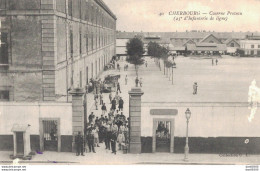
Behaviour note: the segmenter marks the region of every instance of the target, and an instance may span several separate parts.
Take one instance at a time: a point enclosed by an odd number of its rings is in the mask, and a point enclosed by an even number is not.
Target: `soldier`
[[[105,104],[104,102],[101,108],[102,110],[102,115],[106,115],[105,114],[107,111],[107,109]]]
[[[198,86],[196,81],[193,86],[193,95],[197,94],[197,90]]]
[[[83,152],[84,140],[82,134],[81,136],[81,132],[78,132],[78,134],[75,138],[76,148],[77,149],[76,156],[79,156],[81,154],[83,156],[84,156]]]
[[[88,131],[88,140],[89,152],[93,151],[93,153],[97,153],[95,152],[94,143],[94,130],[93,132],[94,128],[92,123],[91,126]]]
[[[106,122],[105,129],[105,143],[106,149],[110,150],[110,144],[111,130],[111,126],[107,123]]]
[[[111,111],[112,109],[114,111],[116,108],[116,101],[115,97],[112,101]]]
[[[123,106],[124,102],[122,98],[120,98],[119,103],[119,107],[118,105],[119,111],[121,111],[119,110],[123,111]]]
[[[136,87],[138,87],[139,80],[138,77],[136,77],[135,82],[136,83]]]
[[[112,128],[111,141],[112,153],[116,154],[116,149],[117,135],[117,127],[116,129],[117,126],[113,124]]]

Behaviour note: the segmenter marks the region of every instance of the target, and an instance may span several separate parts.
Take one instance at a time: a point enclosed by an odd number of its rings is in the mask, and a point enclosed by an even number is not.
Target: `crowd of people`
[[[109,109],[104,101],[104,97],[101,90],[99,94],[95,94],[94,97],[96,110],[101,109],[102,112],[100,117],[94,115],[93,111],[88,117],[88,123],[85,125],[84,136],[79,133],[75,138],[76,145],[77,147],[77,151],[76,155],[84,155],[83,150],[85,147],[85,151],[96,153],[95,147],[96,148],[100,147],[100,143],[105,143],[105,149],[112,150],[112,153],[116,154],[117,150],[122,150],[123,146],[127,147],[129,140],[129,125],[128,127],[129,119],[123,114],[124,100],[120,95],[121,93],[120,86],[119,81],[116,85],[116,91],[114,97],[112,91],[109,94],[109,101],[111,105]],[[118,147],[117,145],[118,142]]]

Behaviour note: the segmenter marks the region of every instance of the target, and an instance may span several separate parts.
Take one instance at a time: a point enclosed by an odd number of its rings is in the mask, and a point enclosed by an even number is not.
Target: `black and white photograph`
[[[78,0],[0,0],[0,159],[1,171],[24,170],[31,165],[71,166],[112,165],[166,165],[187,167],[194,165],[204,166],[227,165],[240,165],[243,171],[257,171],[260,163],[260,15],[260,0]]]

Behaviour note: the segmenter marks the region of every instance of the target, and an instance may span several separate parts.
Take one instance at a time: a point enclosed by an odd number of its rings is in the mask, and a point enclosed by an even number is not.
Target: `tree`
[[[141,39],[137,37],[130,39],[127,43],[126,47],[127,49],[127,53],[129,57],[127,58],[127,62],[128,62],[135,65],[136,74],[138,77],[138,66],[144,64],[144,57],[143,55],[145,51],[144,50],[144,45]]]

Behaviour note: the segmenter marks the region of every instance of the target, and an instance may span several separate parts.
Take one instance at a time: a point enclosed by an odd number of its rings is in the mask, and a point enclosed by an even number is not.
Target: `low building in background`
[[[256,35],[250,35],[252,36],[247,36],[244,40],[240,40],[240,48],[239,50],[240,56],[245,56],[260,57],[260,36]]]

